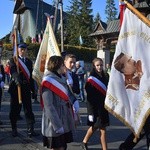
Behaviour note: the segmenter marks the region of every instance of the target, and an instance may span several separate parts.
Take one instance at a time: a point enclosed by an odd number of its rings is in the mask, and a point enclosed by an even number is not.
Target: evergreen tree
[[[80,13],[79,15],[80,21],[79,36],[81,35],[83,40],[83,45],[86,46],[91,46],[93,45],[93,41],[92,40],[90,36],[89,38],[89,34],[93,32],[93,17],[92,12],[93,10],[91,8],[92,4],[92,0],[79,0],[79,4],[80,10],[79,8]]]
[[[78,38],[79,24],[80,20],[79,19],[79,5],[78,0],[74,0],[70,1],[70,7],[68,7],[68,11],[67,12],[68,14],[66,28],[67,35],[66,39],[68,42],[68,44],[73,45],[78,45]]]
[[[7,34],[3,40],[4,43],[7,44],[5,43],[10,43],[10,34]]]
[[[117,9],[116,9],[114,0],[106,0],[106,6],[105,11],[107,22],[111,21],[116,19],[117,13]]]
[[[93,24],[93,28],[94,30],[97,24],[101,19],[100,14],[98,12],[94,18]]]
[[[92,12],[91,6],[92,4],[92,0],[74,0],[70,1],[70,7],[68,7],[68,11],[69,17],[68,17],[66,26],[67,28],[67,38],[68,44],[73,45],[80,45],[79,37],[81,36],[83,40],[83,45],[86,46],[91,46],[92,44],[91,40],[92,41],[88,35],[93,32],[92,31],[93,17],[91,14]]]

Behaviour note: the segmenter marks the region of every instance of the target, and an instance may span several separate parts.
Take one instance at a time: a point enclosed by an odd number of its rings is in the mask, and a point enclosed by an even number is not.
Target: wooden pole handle
[[[126,0],[121,0],[125,2],[123,3],[125,3],[127,8],[133,12],[136,16],[148,26],[150,27],[150,20],[146,17],[140,12],[135,8]]]
[[[18,99],[20,105],[22,103],[21,96],[21,89],[20,85],[17,86],[18,90]]]
[[[18,39],[17,33],[17,29],[15,29],[15,40],[16,54],[16,64],[18,75],[19,73],[19,67],[18,54],[18,49],[17,42],[18,44],[17,37]],[[22,103],[21,96],[21,89],[20,85],[17,86],[18,92],[18,99],[20,105]]]

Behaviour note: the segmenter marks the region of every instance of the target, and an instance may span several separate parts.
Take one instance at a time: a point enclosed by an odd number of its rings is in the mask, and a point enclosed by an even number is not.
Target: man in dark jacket
[[[1,59],[0,62],[0,110],[1,112],[1,107],[2,95],[4,86],[5,78],[4,68],[2,64],[1,63]],[[3,124],[1,120],[0,121],[0,125],[2,125]]]
[[[34,126],[35,120],[34,115],[32,111],[31,94],[31,90],[34,94],[34,82],[32,78],[32,61],[24,56],[26,56],[27,45],[25,43],[21,43],[23,44],[18,45],[18,55],[19,53],[18,59],[19,73],[17,70],[16,62],[16,58],[14,58],[10,59],[10,69],[11,79],[9,88],[8,92],[9,92],[11,96],[10,111],[9,116],[12,128],[12,136],[14,136],[14,137],[18,135],[17,132],[17,119],[20,112],[20,109],[21,105],[19,104],[18,97],[18,90],[17,86],[20,86],[21,90],[21,98],[25,115],[26,120],[27,124],[27,133],[28,137],[34,136],[38,135],[34,132]]]

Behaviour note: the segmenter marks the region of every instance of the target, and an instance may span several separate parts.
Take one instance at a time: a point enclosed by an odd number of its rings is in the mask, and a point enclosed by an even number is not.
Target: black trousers
[[[119,149],[122,150],[132,150],[141,139],[145,136],[146,136],[147,143],[146,141],[147,145],[148,149],[149,148],[150,140],[150,115],[147,119],[143,128],[143,131],[141,133],[139,138],[138,138],[136,143],[133,142],[133,141],[135,137],[133,133],[132,133],[126,138],[125,142],[120,145]]]
[[[13,90],[15,91],[10,92],[11,98],[10,106],[10,110],[9,117],[11,122],[12,128],[12,129],[16,129],[17,128],[17,124],[16,126],[18,115],[20,114],[20,110],[23,105],[23,108],[27,124],[27,127],[33,126],[33,125],[35,122],[34,114],[33,114],[32,110],[31,95],[30,88],[29,84],[24,84],[22,85],[21,86],[21,93],[22,101],[22,105],[19,104],[18,98],[18,94],[17,87]]]
[[[0,110],[1,112],[1,107],[2,95],[2,88],[0,88]]]

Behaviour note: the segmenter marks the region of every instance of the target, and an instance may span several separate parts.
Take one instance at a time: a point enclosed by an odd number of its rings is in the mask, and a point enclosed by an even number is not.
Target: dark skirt
[[[69,132],[68,132],[64,134],[57,137],[47,137],[43,136],[43,146],[51,149],[54,148],[66,147],[67,143],[73,142],[73,135],[71,131]]]
[[[109,116],[108,116],[104,119],[103,119],[100,117],[94,117],[94,122],[90,122],[88,118],[88,115],[87,117],[87,124],[88,126],[92,126],[96,128],[106,128],[104,127],[109,126]]]

